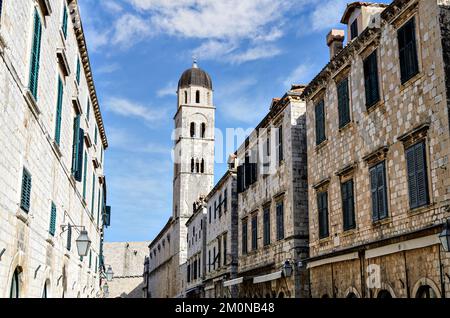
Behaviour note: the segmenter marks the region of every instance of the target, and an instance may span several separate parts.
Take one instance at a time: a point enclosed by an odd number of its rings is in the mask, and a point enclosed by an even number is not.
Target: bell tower
[[[178,100],[176,113],[174,117],[175,124],[174,145],[173,210],[173,218],[178,221],[180,228],[180,253],[179,264],[184,263],[187,255],[186,228],[185,223],[194,211],[194,203],[202,196],[206,196],[214,186],[214,142],[215,108],[213,104],[213,93],[211,77],[199,67],[194,59],[192,67],[184,72],[179,80],[177,92]]]

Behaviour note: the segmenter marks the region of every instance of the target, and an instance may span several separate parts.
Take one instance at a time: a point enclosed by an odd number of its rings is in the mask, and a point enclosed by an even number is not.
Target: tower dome
[[[210,77],[208,73],[199,68],[196,61],[194,60],[193,66],[182,74],[178,84],[178,89],[186,88],[192,86],[197,86],[206,88],[212,91],[212,82]]]

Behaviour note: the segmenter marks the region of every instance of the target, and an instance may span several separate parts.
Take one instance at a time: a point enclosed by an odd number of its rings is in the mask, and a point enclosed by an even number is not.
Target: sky
[[[345,28],[339,22],[349,0],[93,0],[79,0],[82,21],[95,83],[109,144],[105,157],[105,172],[107,183],[107,204],[112,206],[111,226],[105,231],[105,241],[151,241],[159,232],[172,214],[172,188],[173,168],[171,152],[172,144],[173,117],[177,107],[176,91],[179,78],[183,71],[191,67],[194,55],[198,60],[199,67],[210,73],[213,83],[216,127],[224,132],[226,128],[241,128],[245,130],[256,126],[268,112],[272,98],[282,97],[292,84],[307,84],[329,61],[329,53],[325,38],[331,28]],[[226,172],[226,158],[216,158],[215,183]]]

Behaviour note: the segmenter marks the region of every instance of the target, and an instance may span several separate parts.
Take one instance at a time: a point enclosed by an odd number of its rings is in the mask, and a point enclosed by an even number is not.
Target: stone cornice
[[[94,112],[102,142],[104,149],[108,148],[108,143],[103,122],[99,104],[94,83],[92,72],[89,59],[85,37],[80,16],[78,4],[78,0],[67,0],[70,10],[70,14],[73,22],[74,30],[78,45],[80,55],[89,91],[89,93],[94,110]]]

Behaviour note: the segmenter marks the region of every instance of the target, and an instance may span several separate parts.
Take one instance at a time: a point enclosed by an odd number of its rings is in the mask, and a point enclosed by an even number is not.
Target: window
[[[248,253],[248,228],[247,219],[244,219],[242,222],[242,254],[244,255]]]
[[[344,223],[343,227],[345,231],[355,228],[355,217],[354,204],[354,200],[353,179],[341,184],[342,205],[343,211],[343,219]]]
[[[49,231],[50,235],[54,236],[56,231],[56,206],[52,201],[51,205],[50,222],[49,227]]]
[[[55,141],[58,146],[60,145],[61,129],[62,106],[63,98],[63,84],[61,79],[59,76],[58,81],[58,87],[57,104],[56,113],[55,134]]]
[[[196,126],[194,122],[191,122],[190,127],[190,137],[193,138],[195,137],[195,134]]]
[[[214,204],[214,219],[218,218],[217,217],[217,201],[215,201]]]
[[[191,173],[194,173],[195,171],[195,163],[194,158],[191,158]]]
[[[201,138],[205,138],[206,130],[206,125],[207,124],[203,123],[201,125]]]
[[[200,92],[198,89],[196,92],[196,102],[197,104],[200,103]]]
[[[92,191],[91,208],[91,215],[93,218],[94,213],[94,209],[95,193],[95,173],[93,173],[92,176]]]
[[[189,103],[188,102],[188,96],[187,91],[184,91],[185,104]]]
[[[29,89],[31,93],[35,100],[37,100],[38,85],[39,69],[40,55],[40,51],[42,31],[42,27],[40,18],[37,10],[35,8],[34,15],[34,28],[32,50],[31,54],[30,67]]]
[[[355,19],[352,23],[350,27],[351,35],[351,40],[355,39],[358,35],[358,19]]]
[[[209,222],[211,225],[211,220],[212,212],[211,214],[212,210],[211,212],[212,208],[210,205],[209,210]]]
[[[426,151],[425,150],[425,140],[410,147],[406,150],[406,154],[407,168],[408,179],[409,199],[411,209],[417,208],[429,204],[429,198],[427,176]]]
[[[99,225],[100,210],[101,202],[101,191],[99,188],[98,192],[98,196],[97,199],[98,203],[97,208],[97,225]]]
[[[212,271],[211,270],[211,250],[208,250],[208,272]]]
[[[197,264],[197,259],[195,259],[193,268],[194,273],[193,275],[193,279],[196,280],[197,278],[197,267],[198,269]]]
[[[337,86],[338,101],[339,123],[339,128],[343,127],[350,122],[349,96],[348,82],[348,78],[345,78],[345,79],[339,82]]]
[[[228,209],[228,204],[227,195],[228,191],[227,190],[229,189],[225,189],[224,191],[224,195],[223,204],[224,212],[225,214]]]
[[[200,171],[200,164],[198,159],[196,159],[196,173],[199,173]]]
[[[218,249],[217,258],[218,268],[222,267],[221,266],[221,255],[222,251],[221,250],[222,244],[221,237],[218,237]]]
[[[89,121],[90,115],[90,100],[88,99],[86,107],[86,115],[87,121]]]
[[[328,193],[326,192],[321,192],[317,194],[317,200],[319,220],[319,239],[323,238],[328,237],[329,233],[328,226]]]
[[[87,171],[87,152],[85,152],[84,157],[84,166],[83,185],[83,199],[86,200],[86,187]]]
[[[381,220],[388,216],[388,208],[386,190],[386,177],[385,162],[383,161],[370,169],[371,194],[372,200],[372,215],[373,221]]]
[[[213,268],[215,271],[216,267],[216,257],[217,259],[216,252],[216,248],[214,245],[213,250],[213,259],[214,257],[213,264]]]
[[[18,269],[20,268],[16,268],[13,275],[11,283],[10,292],[10,298],[19,298],[20,296],[20,279],[21,271]]]
[[[366,103],[366,107],[369,108],[375,105],[379,100],[379,91],[377,57],[377,50],[376,50],[368,56],[364,61],[364,73],[365,87]]]
[[[62,29],[64,37],[65,38],[67,38],[67,29],[68,25],[67,24],[68,20],[68,16],[66,7],[64,5],[63,8],[63,12]]]
[[[78,85],[80,84],[81,68],[81,66],[79,58],[77,59],[76,72],[76,81]]]
[[[20,206],[22,210],[28,213],[30,209],[31,192],[32,180],[31,175],[27,169],[23,168],[22,182],[21,197],[21,201]]]
[[[74,120],[73,130],[72,165],[72,173],[76,181],[81,181],[82,175],[83,152],[84,142],[83,140],[84,136],[84,130],[80,126],[80,116],[78,115]]]
[[[325,117],[324,100],[322,99],[315,107],[315,115],[316,135],[316,145],[318,145],[325,141],[326,137],[325,132]]]
[[[0,0],[0,21],[1,19],[2,7],[3,3],[2,5],[3,0]]]
[[[227,260],[227,236],[226,232],[223,236],[223,265],[226,266]]]
[[[255,215],[253,216],[252,217],[251,223],[252,227],[252,250],[256,250],[258,248],[257,239],[258,239],[257,236],[258,232],[257,231],[257,215]]]
[[[278,130],[277,137],[278,135],[277,142],[277,148],[278,164],[280,165],[283,160],[283,131],[282,126],[281,124],[278,128]]]
[[[281,240],[284,239],[284,205],[282,201],[281,201],[277,203],[276,208],[276,213],[277,231],[277,240]]]
[[[203,158],[201,161],[200,172],[203,173],[205,172],[205,162]]]
[[[413,17],[400,28],[397,33],[398,38],[399,52],[400,67],[401,75],[401,83],[403,84],[419,72],[417,50],[416,44],[415,27],[415,18]]]
[[[67,239],[66,248],[69,252],[71,250],[72,236],[72,228],[71,224],[68,224],[67,235]]]
[[[270,243],[270,206],[265,208],[264,207],[263,222],[263,242],[264,246],[269,245]]]
[[[98,131],[97,126],[95,126],[94,137],[94,141],[95,145],[97,145],[98,135]]]
[[[89,260],[88,264],[89,270],[91,268],[92,264],[92,252],[93,251],[89,250]]]
[[[190,283],[190,277],[191,267],[189,263],[187,266],[187,282]]]
[[[219,201],[218,212],[219,218],[221,217],[222,213],[222,196],[220,193],[219,197]]]

